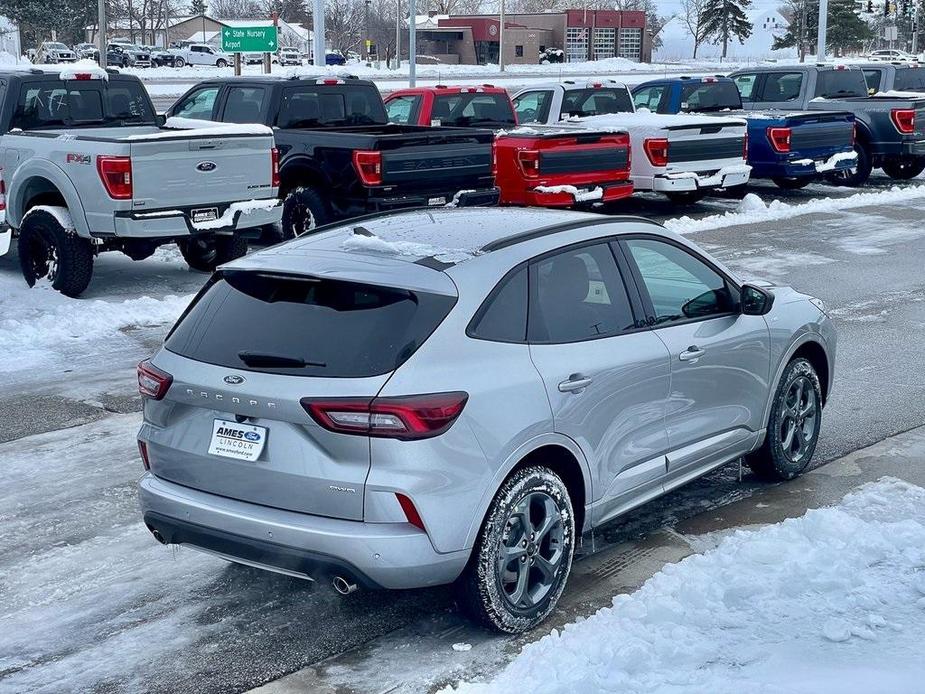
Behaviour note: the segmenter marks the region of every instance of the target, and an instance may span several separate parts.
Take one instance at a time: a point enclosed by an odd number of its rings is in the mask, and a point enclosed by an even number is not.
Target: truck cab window
[[[219,88],[215,86],[200,89],[190,94],[185,98],[176,106],[171,115],[179,117],[194,119],[208,120],[212,120],[213,109]]]

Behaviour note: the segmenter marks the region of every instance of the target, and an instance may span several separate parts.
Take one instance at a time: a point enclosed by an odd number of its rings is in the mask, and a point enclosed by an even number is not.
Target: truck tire
[[[317,189],[310,187],[296,187],[287,194],[284,200],[282,218],[282,231],[284,240],[305,234],[330,221],[330,214],[324,199]]]
[[[772,181],[779,187],[786,190],[796,190],[804,188],[815,180],[813,176],[802,176],[800,177],[773,177]]]
[[[41,278],[48,279],[54,289],[69,297],[77,297],[86,289],[92,278],[94,255],[90,240],[79,237],[72,229],[65,229],[55,215],[43,210],[37,210],[26,214],[19,232],[18,250],[21,269],[27,284],[31,287]]]
[[[213,272],[218,266],[245,255],[248,249],[247,239],[237,233],[230,236],[204,235],[178,241],[178,245],[185,260],[192,269],[204,272]]]
[[[493,630],[511,634],[524,632],[540,624],[554,609],[563,591],[570,572],[576,539],[574,510],[566,485],[554,471],[540,464],[516,470],[504,483],[490,505],[467,566],[459,581],[461,608],[475,621]]]
[[[872,159],[870,154],[867,149],[868,145],[863,142],[856,142],[854,148],[857,155],[856,166],[847,170],[826,174],[826,179],[832,184],[850,187],[857,187],[863,185],[870,177],[872,170]]]
[[[791,361],[785,368],[776,390],[770,413],[765,440],[760,448],[746,457],[746,462],[755,473],[767,479],[780,480],[792,479],[802,473],[810,463],[819,438],[822,409],[822,392],[818,375],[809,361],[801,357]]]
[[[883,171],[891,178],[895,180],[909,180],[916,177],[925,170],[925,157],[898,159],[885,161],[882,166]]]
[[[269,246],[274,245],[289,240],[293,237],[290,228],[288,235],[281,223],[263,225],[260,229],[259,243]]]
[[[174,67],[179,68],[181,68],[185,66],[185,60],[181,57],[177,57],[174,62]]]
[[[221,68],[227,67],[228,63],[225,59],[218,59],[216,63],[216,67]]]
[[[698,202],[706,196],[707,191],[702,189],[687,191],[680,191],[666,192],[665,195],[670,201],[676,204],[693,204]]]

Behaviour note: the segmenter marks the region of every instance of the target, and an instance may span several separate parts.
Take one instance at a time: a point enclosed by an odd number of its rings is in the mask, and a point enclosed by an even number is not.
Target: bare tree
[[[658,11],[659,7],[657,0],[613,0],[612,5],[613,9],[624,11],[643,11],[646,15],[646,28],[651,38],[651,44],[653,49],[658,48],[662,45],[662,40],[660,35],[665,26],[677,15],[673,13],[668,15],[660,15]]]
[[[693,40],[693,53],[692,57],[696,60],[698,50],[700,46],[707,38],[706,25],[704,19],[704,11],[707,4],[707,0],[681,0],[681,18],[688,32]]]

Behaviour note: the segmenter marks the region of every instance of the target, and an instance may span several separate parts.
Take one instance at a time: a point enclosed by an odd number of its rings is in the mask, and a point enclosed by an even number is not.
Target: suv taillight
[[[97,169],[101,180],[109,196],[114,199],[131,199],[133,195],[131,158],[127,156],[102,156],[97,156]]]
[[[915,109],[891,109],[891,119],[894,125],[899,132],[905,134],[911,134],[915,132]]]
[[[271,187],[276,188],[280,186],[279,154],[278,148],[274,147],[271,150]]]
[[[540,155],[538,150],[519,150],[517,153],[519,164],[526,178],[535,178],[539,176],[540,170]]]
[[[773,150],[779,153],[789,153],[791,150],[791,143],[792,129],[785,127],[768,127],[767,132],[768,138]]]
[[[359,150],[353,152],[353,163],[357,173],[363,185],[368,186],[382,185],[382,154],[378,151],[365,151]]]
[[[440,393],[398,397],[366,398],[302,398],[301,405],[322,428],[339,433],[406,440],[416,440],[429,438],[440,435],[449,429],[461,413],[468,399],[468,394],[464,392]]]
[[[148,360],[144,360],[138,364],[137,371],[138,388],[141,395],[156,400],[161,400],[166,394],[172,383],[173,377],[169,374],[156,367]]]
[[[660,167],[665,167],[668,163],[668,140],[664,138],[651,138],[644,140],[643,147],[648,159],[653,166]]]

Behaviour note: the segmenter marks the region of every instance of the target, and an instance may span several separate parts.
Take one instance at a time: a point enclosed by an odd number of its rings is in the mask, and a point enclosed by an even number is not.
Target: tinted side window
[[[228,123],[256,123],[261,122],[266,89],[260,87],[233,87],[229,89],[222,121]]]
[[[489,297],[474,319],[470,333],[475,337],[488,340],[508,342],[522,342],[526,339],[527,317],[527,268],[523,267],[504,279]]]
[[[741,99],[735,84],[725,81],[723,82],[706,82],[686,84],[682,89],[680,108],[682,112],[713,112],[728,109],[741,109]]]
[[[734,77],[733,79],[738,89],[743,102],[750,102],[755,100],[754,95],[754,90],[758,75],[756,74],[741,74]]]
[[[564,96],[560,115],[562,119],[574,116],[582,117],[618,113],[630,112],[634,111],[629,92],[625,89],[581,89],[568,91]]]
[[[550,91],[530,91],[519,96],[513,101],[518,123],[545,122],[548,116],[549,112],[552,94]]]
[[[726,314],[735,310],[735,302],[731,291],[724,278],[702,261],[681,248],[664,242],[647,239],[630,239],[625,242],[636,264],[654,308],[656,322],[660,324],[683,320]]]
[[[634,318],[624,284],[609,246],[604,244],[573,248],[531,263],[529,321],[528,334],[530,342],[551,343],[565,343],[615,335],[634,327]]]
[[[901,91],[918,91],[925,90],[925,68],[918,67],[897,69],[894,84],[894,89]]]
[[[882,79],[882,72],[878,69],[866,69],[863,71],[868,90],[872,94],[879,92]]]
[[[173,116],[195,119],[212,120],[213,109],[219,88],[216,86],[203,88],[192,93],[185,98],[174,109],[172,113]]]
[[[797,100],[800,94],[803,77],[802,73],[796,72],[791,73],[768,73],[760,94],[756,100],[761,101],[780,102]]]
[[[665,85],[656,85],[641,89],[634,94],[633,99],[636,108],[646,108],[655,113],[659,112],[659,108],[664,94],[667,88]]]
[[[386,111],[389,122],[399,124],[410,124],[415,121],[420,97],[416,96],[401,96],[389,101],[386,105]]]

